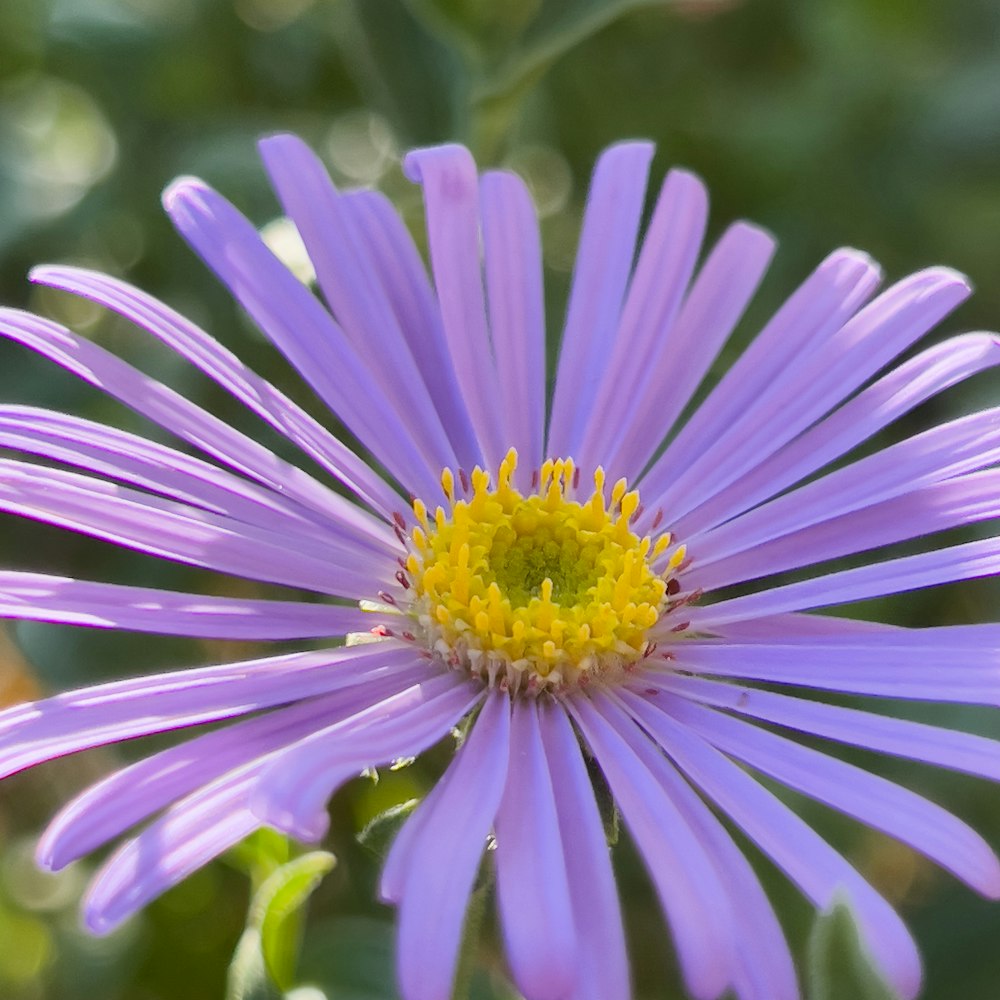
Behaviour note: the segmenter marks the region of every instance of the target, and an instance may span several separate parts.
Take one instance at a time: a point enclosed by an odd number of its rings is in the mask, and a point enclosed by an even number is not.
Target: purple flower
[[[467,901],[492,832],[500,916],[512,978],[529,1000],[624,1000],[631,993],[623,932],[609,854],[586,762],[591,756],[608,784],[659,894],[690,995],[712,999],[731,987],[741,1000],[789,1000],[799,995],[788,947],[765,893],[717,813],[741,830],[820,908],[845,895],[876,965],[905,998],[919,991],[920,959],[900,918],[858,873],[755,777],[760,773],[905,841],[989,897],[1000,896],[1000,863],[979,835],[929,800],[796,740],[797,732],[999,779],[1000,746],[992,740],[772,690],[783,685],[876,697],[997,704],[998,625],[897,629],[807,611],[997,572],[1000,542],[992,537],[831,571],[826,561],[998,516],[1000,503],[1000,410],[976,412],[857,459],[840,459],[918,404],[1000,359],[993,335],[960,335],[891,365],[969,294],[964,278],[942,267],[925,270],[876,295],[878,266],[852,249],[834,252],[806,279],[661,450],[761,281],[774,245],[768,233],[743,222],[728,228],[699,266],[708,199],[697,177],[670,172],[638,244],[651,146],[626,142],[601,156],[592,182],[547,420],[540,238],[529,193],[514,174],[477,171],[468,151],[453,145],[410,153],[405,171],[424,188],[433,287],[403,223],[378,192],[337,193],[316,158],[294,137],[265,140],[262,157],[283,205],[307,245],[326,307],[271,255],[248,220],[201,182],[179,180],[164,199],[173,223],[351,435],[343,442],[192,323],[123,281],[71,267],[40,267],[34,280],[84,296],[130,319],[207,373],[300,451],[317,474],[303,471],[98,346],[43,318],[3,309],[0,329],[167,429],[202,457],[66,414],[20,406],[0,406],[0,443],[83,471],[1,460],[0,507],[154,555],[319,595],[314,602],[211,597],[10,571],[0,574],[2,615],[186,636],[255,640],[326,639],[373,630],[375,640],[101,685],[0,713],[0,765],[6,774],[79,749],[220,720],[231,721],[114,773],[64,807],[41,840],[39,862],[55,869],[121,835],[130,836],[97,875],[84,905],[88,926],[102,932],[263,824],[312,842],[324,836],[328,795],[361,769],[420,753],[471,717],[467,736],[442,779],[400,831],[384,868],[382,895],[399,906],[399,977],[406,1000],[449,997]]]

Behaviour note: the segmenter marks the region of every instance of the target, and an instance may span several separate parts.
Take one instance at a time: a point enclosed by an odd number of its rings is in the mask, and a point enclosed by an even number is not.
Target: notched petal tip
[[[404,156],[402,164],[404,175],[413,183],[425,185],[433,178],[440,184],[442,195],[456,197],[469,197],[473,192],[469,189],[470,179],[473,184],[477,175],[477,168],[471,153],[467,148],[459,144],[453,143],[413,150]],[[428,177],[429,169],[432,176]]]
[[[162,193],[161,200],[164,208],[169,214],[173,214],[189,203],[200,200],[207,194],[212,193],[212,189],[201,179],[191,175],[182,175],[169,183]]]

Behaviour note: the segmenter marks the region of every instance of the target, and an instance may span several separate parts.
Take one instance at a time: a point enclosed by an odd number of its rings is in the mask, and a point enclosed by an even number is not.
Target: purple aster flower
[[[0,406],[0,443],[82,471],[2,459],[0,507],[157,556],[319,595],[314,601],[212,597],[12,571],[0,573],[0,611],[6,616],[185,636],[256,640],[332,640],[329,647],[100,685],[0,713],[0,764],[5,774],[94,745],[226,721],[114,773],[67,804],[41,839],[39,862],[54,869],[123,835],[128,838],[97,874],[84,904],[87,925],[101,933],[263,824],[312,842],[324,836],[330,792],[364,768],[421,753],[466,719],[467,735],[443,777],[397,835],[382,876],[382,895],[399,907],[398,971],[406,1000],[449,997],[467,902],[492,833],[500,918],[512,977],[528,1000],[623,1000],[631,994],[624,936],[609,854],[587,763],[594,759],[650,872],[692,997],[791,1000],[799,993],[788,948],[770,903],[720,815],[745,834],[820,908],[841,894],[850,902],[873,960],[904,998],[916,995],[922,974],[916,949],[900,918],[855,869],[757,779],[762,774],[904,841],[991,898],[1000,895],[1000,863],[983,840],[959,820],[913,792],[795,740],[799,733],[999,779],[1000,744],[977,736],[813,700],[781,685],[875,697],[997,704],[998,625],[901,629],[809,611],[997,572],[1000,542],[992,537],[832,570],[827,562],[1000,514],[1000,413],[995,409],[954,420],[857,459],[844,456],[918,404],[1000,359],[993,335],[960,335],[891,365],[969,294],[964,278],[944,268],[929,268],[877,294],[878,266],[855,250],[836,251],[807,278],[661,450],[754,293],[774,247],[768,233],[742,222],[727,229],[699,266],[708,199],[697,177],[671,171],[639,242],[651,146],[623,143],[602,155],[591,184],[548,420],[539,232],[526,185],[503,170],[478,175],[468,151],[453,145],[410,153],[404,168],[424,189],[432,281],[392,206],[376,191],[337,193],[314,154],[290,136],[265,140],[262,155],[281,202],[308,247],[325,305],[273,257],[252,225],[218,194],[194,179],[175,182],[164,199],[176,227],[350,434],[342,441],[191,322],[123,281],[71,267],[40,267],[33,279],[85,297],[126,317],[203,370],[300,451],[316,475],[291,464],[165,386],[48,319],[3,309],[0,329],[170,431],[200,457],[71,415],[23,406]],[[373,630],[376,641],[341,646],[334,638]]]

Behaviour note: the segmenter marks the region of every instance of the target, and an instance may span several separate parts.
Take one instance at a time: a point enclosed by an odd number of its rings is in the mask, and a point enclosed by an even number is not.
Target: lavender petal
[[[496,818],[497,897],[509,964],[518,989],[535,1000],[560,1000],[573,994],[577,976],[578,946],[564,848],[554,797],[553,781],[542,742],[538,706],[534,700],[520,698],[513,705],[507,782]],[[575,837],[565,843],[571,852],[576,849]]]

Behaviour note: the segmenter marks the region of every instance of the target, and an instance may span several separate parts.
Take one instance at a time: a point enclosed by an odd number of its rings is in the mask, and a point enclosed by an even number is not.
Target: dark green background
[[[242,425],[242,415],[200,378],[127,325],[64,296],[29,288],[25,272],[41,260],[81,263],[126,276],[197,319],[269,377],[290,388],[296,384],[173,232],[159,210],[159,192],[178,173],[203,175],[264,226],[278,214],[254,151],[255,136],[276,130],[297,130],[322,153],[340,184],[378,183],[419,226],[419,199],[397,170],[397,153],[413,145],[455,138],[471,144],[482,163],[508,163],[527,173],[542,207],[552,314],[556,331],[590,166],[599,149],[617,139],[641,135],[658,141],[656,174],[677,163],[700,172],[713,192],[713,233],[735,217],[750,217],[776,232],[782,247],[742,337],[834,246],[848,243],[871,252],[892,279],[931,263],[947,263],[970,275],[978,294],[945,325],[949,331],[995,328],[1000,312],[1000,6],[992,0],[815,0],[653,3],[567,0],[0,0],[0,300],[55,316]],[[53,881],[34,874],[29,859],[33,836],[65,796],[134,751],[129,747],[49,765],[0,788],[0,996],[12,1000],[215,1000],[224,994],[226,969],[244,922],[249,871],[259,877],[274,849],[261,844],[199,873],[104,942],[90,939],[77,927],[76,904],[89,864]],[[391,913],[373,904],[378,858],[356,842],[356,833],[382,807],[421,793],[445,758],[443,753],[413,768],[349,786],[334,800],[332,848],[341,860],[313,898],[301,974],[341,1000],[386,996]],[[1000,991],[1000,911],[901,847],[802,800],[795,803],[899,906],[919,937],[928,968],[927,1000],[993,1000]],[[0,698],[158,668],[246,655],[249,649],[19,625],[0,652]],[[0,522],[0,560],[6,565],[136,583],[256,593],[264,589],[221,580],[8,519]],[[638,861],[624,841],[617,852],[639,997],[679,997],[665,930]],[[0,343],[0,394],[4,399],[53,406],[141,429],[138,420],[20,349]],[[851,610],[915,625],[997,618],[997,586],[982,582]],[[892,762],[870,762],[957,811],[1000,844],[1000,792],[979,782]],[[996,400],[996,381],[983,376],[914,417],[914,427]],[[795,947],[802,948],[813,917],[795,892],[761,865]],[[487,919],[475,991],[482,998],[505,996],[493,928]],[[924,707],[909,714],[990,733],[998,726],[994,712]]]

